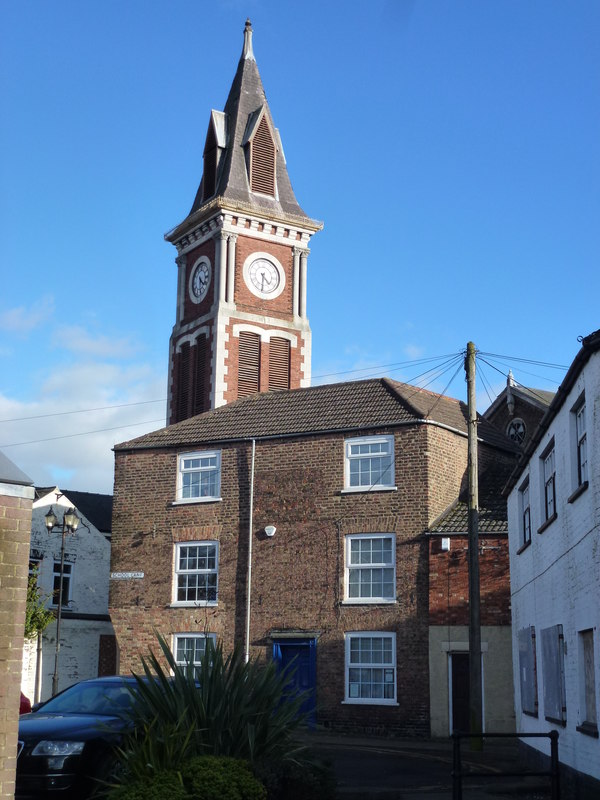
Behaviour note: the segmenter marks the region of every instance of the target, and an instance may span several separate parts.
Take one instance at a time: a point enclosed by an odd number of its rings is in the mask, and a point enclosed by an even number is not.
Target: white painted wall
[[[581,698],[582,668],[578,631],[592,628],[594,632],[594,652],[596,707],[600,715],[600,353],[596,352],[585,365],[569,395],[544,436],[508,500],[512,612],[513,657],[517,732],[545,732],[555,729],[559,732],[559,759],[575,769],[600,780],[600,741],[576,730],[583,720]],[[541,630],[562,623],[565,641],[566,727],[545,720],[543,703],[544,679],[541,651]],[[521,713],[517,634],[519,629],[535,625],[538,686],[538,718]],[[576,487],[576,447],[571,409],[585,390],[588,446],[589,488],[570,504],[568,500]],[[557,518],[541,534],[537,531],[543,519],[543,485],[540,456],[554,435],[555,442]],[[518,488],[528,473],[530,482],[532,544],[517,554],[521,542]],[[527,743],[549,754],[549,741],[528,739]]]
[[[82,679],[98,676],[99,638],[101,634],[114,634],[111,623],[105,620],[71,619],[64,615],[65,611],[88,615],[108,615],[108,595],[110,564],[110,542],[78,511],[81,522],[75,533],[66,533],[65,562],[72,563],[71,598],[67,606],[63,606],[59,663],[59,691]],[[51,493],[33,504],[30,552],[33,556],[42,555],[38,575],[38,583],[49,607],[54,607],[51,602],[54,561],[60,562],[63,512],[73,504],[63,495],[57,502],[55,493]],[[51,695],[56,643],[56,623],[50,623],[43,636],[41,700],[46,699]],[[32,701],[35,696],[35,677],[36,645],[33,641],[24,651],[22,690]],[[47,530],[44,518],[52,505],[59,522],[50,534]]]

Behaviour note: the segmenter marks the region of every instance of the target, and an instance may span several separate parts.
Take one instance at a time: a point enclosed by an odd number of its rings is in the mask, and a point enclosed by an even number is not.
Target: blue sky
[[[112,444],[161,426],[165,415],[167,345],[175,313],[175,251],[162,236],[187,215],[201,177],[202,151],[210,109],[222,109],[239,59],[246,16],[254,27],[254,50],[275,123],[279,127],[294,189],[303,210],[326,225],[311,241],[308,294],[315,381],[346,380],[380,373],[411,382],[431,365],[404,363],[461,352],[471,339],[481,351],[510,357],[480,364],[488,386],[497,392],[510,365],[521,383],[552,390],[565,371],[522,363],[518,358],[568,365],[580,347],[576,338],[599,328],[600,266],[600,4],[595,0],[387,0],[289,3],[278,0],[195,1],[93,0],[4,0],[0,5],[1,168],[0,449],[39,484],[57,483],[76,490],[112,491]],[[447,392],[463,399],[466,390],[460,370]],[[444,390],[454,370],[435,379],[430,388]],[[479,386],[481,408],[490,401]]]

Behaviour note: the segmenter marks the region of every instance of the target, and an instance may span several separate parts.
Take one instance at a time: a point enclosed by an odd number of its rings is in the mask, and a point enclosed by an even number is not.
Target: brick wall
[[[441,536],[431,536],[429,544],[429,603],[430,621],[432,625],[469,625],[468,556],[468,536],[453,534],[450,538],[450,551],[441,551]],[[506,534],[480,534],[480,590],[481,624],[486,626],[511,625],[508,538]]]
[[[0,483],[0,592],[2,600],[0,611],[0,798],[14,798],[19,705],[24,637],[24,630],[33,488],[13,486]]]
[[[317,721],[336,728],[418,735],[429,734],[428,639],[428,543],[423,534],[430,520],[458,494],[467,450],[461,438],[430,425],[400,428],[395,435],[395,472],[397,491],[343,493],[344,467],[344,435],[322,435],[283,441],[256,442],[251,633],[251,656],[270,659],[273,630],[317,633]],[[139,655],[155,644],[154,628],[169,637],[176,632],[208,630],[222,638],[226,649],[244,641],[248,542],[248,509],[251,444],[239,443],[222,446],[221,502],[175,505],[177,451],[116,453],[112,554],[112,571],[143,571],[143,580],[112,581],[109,608],[119,643],[121,672],[139,667]],[[344,633],[352,631],[388,631],[396,633],[398,706],[344,704]],[[394,533],[396,538],[396,604],[354,605],[344,602],[344,536],[362,532]],[[215,539],[220,543],[218,606],[194,608],[170,607],[175,541]],[[274,538],[266,537],[263,528],[270,523],[278,528]]]

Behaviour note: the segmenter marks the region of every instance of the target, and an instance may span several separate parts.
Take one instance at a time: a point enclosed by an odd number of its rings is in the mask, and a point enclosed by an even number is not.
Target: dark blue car
[[[75,684],[39,706],[33,711],[20,717],[15,799],[54,797],[83,799],[91,796],[110,775],[115,762],[113,748],[120,740],[124,732],[131,728],[129,713],[133,699],[130,689],[137,685],[133,677],[116,676],[92,679]]]

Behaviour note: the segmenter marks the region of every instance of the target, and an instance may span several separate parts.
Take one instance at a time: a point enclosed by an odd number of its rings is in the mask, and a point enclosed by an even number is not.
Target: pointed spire
[[[242,57],[243,60],[250,60],[255,61],[252,44],[252,37],[253,31],[250,20],[248,18],[245,23],[244,36],[244,43]]]

